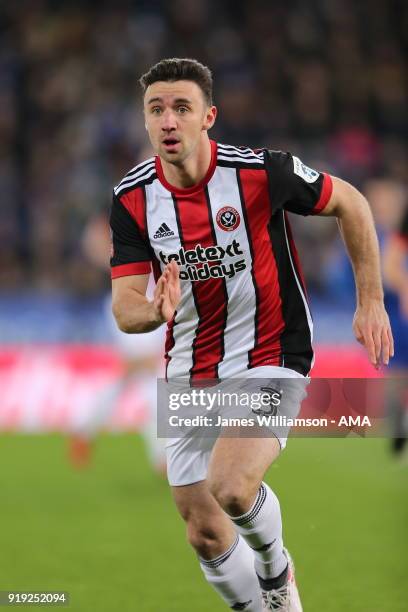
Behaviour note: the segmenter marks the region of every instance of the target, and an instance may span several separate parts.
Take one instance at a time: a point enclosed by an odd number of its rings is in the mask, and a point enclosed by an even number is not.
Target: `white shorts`
[[[183,486],[201,481],[206,479],[211,452],[217,440],[216,436],[205,435],[197,428],[192,435],[174,438],[168,438],[166,443],[167,471],[170,486]],[[282,415],[288,418],[295,418],[299,412],[303,400],[306,396],[306,389],[309,379],[304,377],[297,372],[291,369],[273,366],[263,366],[248,370],[240,376],[233,377],[241,380],[245,386],[240,385],[240,390],[248,388],[249,392],[259,391],[256,379],[261,379],[260,384],[263,386],[268,379],[271,383],[275,388],[277,380],[282,391],[282,401],[277,409],[277,415]],[[274,430],[271,426],[268,430],[268,435],[278,438],[282,451],[285,448],[289,429],[280,427]],[[304,384],[291,384],[288,379],[302,379]],[[228,409],[223,408],[218,410],[223,417],[228,415]],[[235,383],[233,378],[225,382],[231,388]],[[248,379],[255,379],[248,383],[244,382]]]

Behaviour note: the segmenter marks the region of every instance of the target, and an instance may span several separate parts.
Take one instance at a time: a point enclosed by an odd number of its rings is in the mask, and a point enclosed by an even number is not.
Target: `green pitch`
[[[173,506],[167,484],[151,473],[139,437],[127,435],[103,436],[98,439],[91,467],[83,472],[73,471],[66,458],[66,440],[58,436],[0,436],[0,590],[68,591],[72,599],[68,610],[86,612],[220,612],[227,609],[205,583],[193,553],[185,542],[184,527]],[[374,610],[385,612],[406,611],[408,598],[406,554],[408,550],[408,466],[395,463],[388,455],[385,440],[307,440],[294,439],[268,475],[268,481],[280,497],[284,518],[285,540],[295,560],[305,612],[370,612]]]

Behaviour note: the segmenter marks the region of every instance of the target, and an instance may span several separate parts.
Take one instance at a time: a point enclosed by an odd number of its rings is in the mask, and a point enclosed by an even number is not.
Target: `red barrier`
[[[369,360],[366,351],[356,343],[355,345],[317,345],[315,352],[315,363],[312,372],[312,377],[317,378],[380,378],[384,376],[381,370],[376,370]]]
[[[3,348],[0,353],[0,430],[47,431],[67,431],[75,429],[94,410],[98,397],[119,377],[122,367],[119,355],[111,347],[87,346],[63,346],[51,347],[35,346]],[[107,422],[106,427],[113,430],[137,430],[146,418],[145,407],[137,385],[132,384],[120,397],[113,415]]]
[[[120,357],[114,349],[108,346],[83,345],[73,346],[35,346],[0,348],[0,431],[69,431],[75,429],[82,420],[94,410],[96,400],[120,375],[122,366]],[[313,371],[313,377],[377,377],[381,375],[369,363],[364,351],[357,347],[319,346],[316,352],[316,362]],[[108,430],[138,430],[146,418],[146,410],[140,389],[135,382],[120,396],[114,413],[105,425]]]

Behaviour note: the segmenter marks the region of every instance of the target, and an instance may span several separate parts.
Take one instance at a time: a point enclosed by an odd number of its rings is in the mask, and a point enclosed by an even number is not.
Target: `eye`
[[[184,106],[179,106],[177,110],[179,114],[183,114],[187,113],[189,109],[188,108]]]
[[[158,115],[159,115],[161,111],[160,107],[154,107],[152,108],[151,109],[151,114]]]

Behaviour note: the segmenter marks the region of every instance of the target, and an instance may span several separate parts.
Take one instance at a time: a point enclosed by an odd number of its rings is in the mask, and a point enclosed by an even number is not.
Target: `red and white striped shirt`
[[[206,176],[199,184],[187,189],[175,188],[166,181],[159,157],[151,158],[132,169],[114,190],[111,220],[113,241],[112,278],[128,275],[149,273],[152,267],[157,278],[167,263],[173,259],[179,264],[182,293],[180,303],[173,319],[168,325],[166,344],[167,378],[189,376],[194,379],[226,378],[242,374],[246,369],[264,365],[285,366],[307,375],[312,363],[312,322],[299,263],[286,211],[302,214],[318,214],[330,199],[332,188],[331,176],[308,168],[297,158],[288,153],[229,146],[211,141],[212,157]]]

